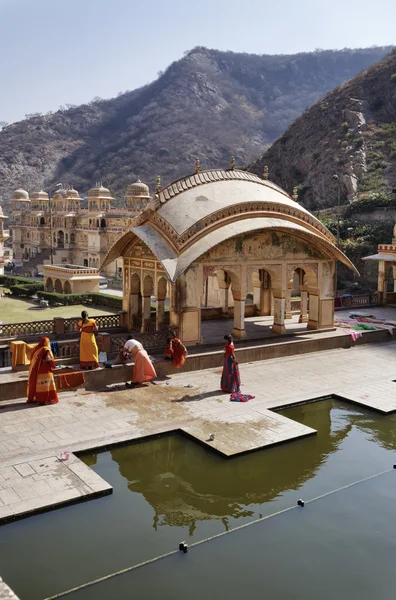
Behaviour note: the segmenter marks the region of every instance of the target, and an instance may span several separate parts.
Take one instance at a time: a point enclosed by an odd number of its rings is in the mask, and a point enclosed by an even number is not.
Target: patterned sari
[[[27,399],[28,403],[36,402],[38,404],[54,404],[59,402],[52,370],[56,367],[50,345],[50,341],[47,337],[43,337],[33,351],[31,357],[28,376]]]
[[[88,319],[84,324],[81,319],[78,323],[79,330],[81,331],[80,346],[80,367],[85,369],[90,368],[96,368],[99,366],[98,349],[94,333],[98,330],[94,319]]]
[[[241,383],[240,378],[238,363],[235,361],[233,361],[234,349],[234,344],[231,343],[226,346],[225,351],[224,363],[221,380],[221,391],[230,393],[234,392],[239,392]]]

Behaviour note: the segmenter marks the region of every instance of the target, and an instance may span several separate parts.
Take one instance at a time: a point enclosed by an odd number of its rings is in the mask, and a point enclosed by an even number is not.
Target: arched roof
[[[126,254],[131,246],[140,240],[144,242],[163,265],[173,282],[201,255],[225,240],[244,233],[270,229],[288,232],[322,250],[327,256],[339,260],[355,271],[355,267],[335,245],[335,238],[326,227],[308,211],[297,203],[283,190],[271,182],[264,180],[253,174],[238,170],[214,170],[201,172],[181,179],[160,190],[147,209],[133,221],[130,230],[121,237],[110,250],[105,258],[102,268],[117,258]]]

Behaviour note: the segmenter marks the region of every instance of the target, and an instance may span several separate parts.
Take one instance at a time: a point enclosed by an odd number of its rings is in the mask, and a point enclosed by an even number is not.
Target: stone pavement
[[[88,468],[73,453],[68,461],[60,462],[57,457],[65,450],[77,452],[173,431],[180,431],[227,457],[315,433],[312,429],[284,417],[270,409],[334,394],[385,413],[396,410],[396,367],[395,360],[396,342],[391,342],[269,360],[240,365],[243,391],[256,397],[245,404],[230,402],[229,395],[218,392],[221,368],[179,374],[130,390],[120,386],[109,387],[103,393],[80,391],[62,393],[58,405],[39,407],[28,405],[23,401],[0,405],[0,520],[18,517],[42,509],[111,491],[110,486]],[[208,441],[213,432],[214,440]]]
[[[11,589],[6,585],[0,577],[0,600],[18,600],[17,596],[13,593]]]

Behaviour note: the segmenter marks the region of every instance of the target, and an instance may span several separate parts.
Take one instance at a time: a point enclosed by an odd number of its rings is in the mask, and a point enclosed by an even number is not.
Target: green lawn
[[[109,314],[116,314],[117,311],[107,309],[86,307],[82,305],[64,306],[37,310],[38,305],[30,301],[11,297],[2,297],[0,300],[0,321],[5,324],[8,323],[27,322],[45,320],[49,320],[55,317],[62,317],[67,318],[80,316],[82,310],[87,310],[90,316]]]

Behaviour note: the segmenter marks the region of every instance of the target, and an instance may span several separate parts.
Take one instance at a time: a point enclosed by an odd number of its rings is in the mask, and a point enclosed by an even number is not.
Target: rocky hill
[[[32,190],[61,181],[72,184],[83,193],[98,179],[121,196],[125,186],[139,176],[153,186],[156,174],[161,173],[163,184],[192,170],[195,156],[199,154],[202,167],[226,166],[232,153],[238,166],[245,165],[281,134],[292,121],[328,91],[384,57],[391,48],[375,48],[359,50],[323,51],[286,56],[252,55],[196,48],[174,63],[153,83],[110,100],[97,100],[85,105],[30,118],[4,127],[0,134],[0,201],[6,202],[14,188],[23,187]],[[311,161],[303,159],[292,178],[286,178],[287,188],[296,183],[303,183]],[[320,115],[318,126],[333,110],[330,99],[315,109]],[[342,122],[352,118],[346,115],[337,125],[343,142],[348,131],[343,130]],[[275,147],[270,156],[279,155],[278,148],[288,140],[289,133]],[[274,175],[280,179],[283,166],[277,171],[271,166]],[[362,110],[352,105],[351,114]],[[284,165],[287,159],[280,154],[280,162]],[[313,151],[320,155],[321,147]]]
[[[249,170],[261,174],[264,166],[268,164],[271,180],[290,191],[297,185],[299,201],[312,210],[331,207],[337,204],[338,186],[339,181],[341,204],[352,203],[343,212],[347,218],[357,212],[368,211],[379,206],[396,206],[396,50],[390,55],[329,93],[299,117],[262,156],[249,166]]]

